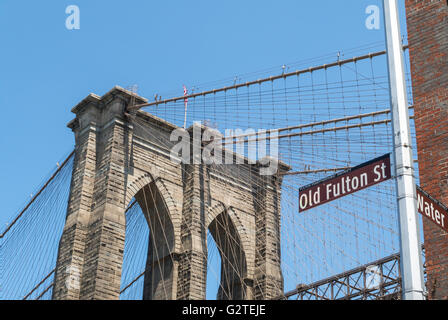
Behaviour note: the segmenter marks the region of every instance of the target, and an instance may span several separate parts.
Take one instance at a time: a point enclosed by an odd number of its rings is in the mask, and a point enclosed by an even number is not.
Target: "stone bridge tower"
[[[279,163],[277,175],[260,176],[261,164],[206,165],[202,164],[180,164],[170,159],[170,151],[176,142],[170,141],[171,132],[178,127],[141,110],[131,116],[126,113],[126,107],[132,100],[137,104],[146,102],[145,99],[119,87],[115,87],[101,98],[92,93],[71,110],[77,117],[68,124],[75,134],[75,158],[65,225],[59,246],[52,299],[119,299],[126,226],[125,210],[134,198],[140,205],[150,229],[149,245],[144,282],[143,299],[205,299],[207,262],[207,229],[213,235],[221,255],[221,284],[218,296],[223,299],[271,299],[283,293],[283,280],[280,265],[280,221],[281,173],[290,169],[286,165]]]

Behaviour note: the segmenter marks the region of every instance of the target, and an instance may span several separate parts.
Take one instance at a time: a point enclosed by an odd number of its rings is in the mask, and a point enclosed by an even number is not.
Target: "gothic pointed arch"
[[[210,210],[207,226],[214,239],[221,257],[221,276],[217,299],[222,300],[241,300],[247,298],[247,286],[246,282],[247,276],[247,262],[246,253],[244,249],[243,238],[238,230],[242,230],[241,225],[235,215],[233,210],[220,203]]]

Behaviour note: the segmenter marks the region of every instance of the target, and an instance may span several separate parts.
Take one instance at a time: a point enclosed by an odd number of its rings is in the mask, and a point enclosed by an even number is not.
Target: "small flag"
[[[188,94],[187,87],[186,89],[185,85],[183,85],[184,95],[185,96],[189,95]],[[187,103],[188,103],[188,98],[184,99],[184,102]]]
[[[188,98],[185,98],[184,101],[185,112],[184,119],[184,129],[186,129],[187,108]],[[189,95],[188,94],[188,93],[187,89],[185,85],[183,85],[184,95],[185,96]]]

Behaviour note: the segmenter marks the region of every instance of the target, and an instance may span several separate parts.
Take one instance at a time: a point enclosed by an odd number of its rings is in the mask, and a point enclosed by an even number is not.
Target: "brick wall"
[[[448,51],[448,5],[446,0],[406,0],[406,8],[408,35],[410,50],[415,116],[420,177],[420,183],[422,188],[439,200],[447,204],[448,200],[448,63],[447,55]],[[426,269],[428,277],[427,286],[429,299],[448,299],[448,237],[446,233],[429,221],[424,218],[424,239],[426,251]]]

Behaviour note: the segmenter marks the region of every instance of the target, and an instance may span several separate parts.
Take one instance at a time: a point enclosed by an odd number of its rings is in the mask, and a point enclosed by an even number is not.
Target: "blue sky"
[[[74,142],[73,135],[66,125],[73,117],[69,109],[91,92],[102,95],[115,85],[128,86],[138,83],[140,95],[153,98],[154,93],[181,92],[184,82],[188,86],[221,79],[351,48],[384,40],[384,30],[369,30],[365,27],[367,5],[381,5],[381,0],[325,0],[303,1],[292,0],[270,1],[207,1],[203,0],[187,1],[118,1],[90,0],[49,1],[0,0],[0,7],[0,103],[3,121],[0,130],[0,144],[2,149],[0,182],[0,199],[2,206],[0,221],[2,227],[15,214],[58,161],[72,149]],[[80,30],[69,30],[64,26],[67,15],[64,11],[68,5],[77,5],[80,9]]]
[[[157,93],[165,97],[182,93],[182,85],[191,86],[273,67],[369,44],[384,41],[383,21],[380,30],[369,30],[365,27],[366,7],[370,5],[381,6],[382,0],[336,0],[222,1],[148,1],[140,0],[118,1],[94,0],[44,1],[0,0],[0,103],[3,121],[0,127],[1,165],[0,182],[0,230],[18,213],[42,181],[74,147],[73,133],[65,126],[74,117],[69,110],[91,92],[102,95],[115,85],[126,87],[137,83],[140,95],[151,98]],[[68,5],[77,5],[80,10],[80,30],[68,30],[65,25],[66,16],[65,10]],[[404,0],[399,0],[402,10],[402,33],[406,32],[404,17]]]

